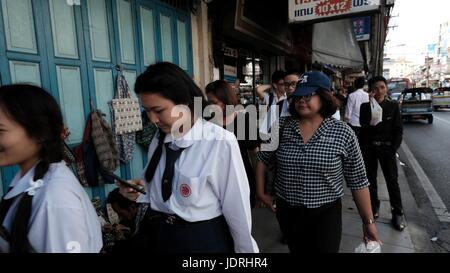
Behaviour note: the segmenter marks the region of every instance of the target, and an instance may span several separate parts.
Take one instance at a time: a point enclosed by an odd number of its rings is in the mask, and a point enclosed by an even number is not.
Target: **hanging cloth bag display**
[[[143,130],[136,133],[136,140],[137,144],[141,145],[143,148],[148,149],[149,146],[153,138],[153,137],[157,131],[157,128],[155,124],[150,121],[144,110],[142,113]]]
[[[132,159],[136,143],[135,139],[136,135],[136,131],[142,130],[142,122],[139,102],[137,98],[131,98],[130,89],[127,82],[120,69],[118,69],[117,86],[115,97],[110,104],[114,131],[116,138],[116,142],[118,146],[120,154],[120,159],[123,163],[127,163]]]
[[[113,172],[118,168],[120,164],[119,159],[119,152],[118,148],[116,144],[115,137],[113,133],[111,128],[107,122],[104,117],[105,116],[101,111],[97,109],[91,113],[92,121],[92,127],[91,134],[92,138],[100,165],[104,169]]]
[[[91,134],[92,128],[92,117],[90,114],[86,122],[86,125],[84,130],[82,142],[74,148],[74,152],[76,163],[77,172],[80,183],[84,186],[99,186],[98,169],[99,171],[100,166]]]
[[[116,135],[120,135],[128,133],[133,133],[142,130],[142,121],[140,107],[139,102],[137,98],[132,98],[131,95],[130,89],[121,71],[120,70],[117,79],[117,88],[115,98],[111,101],[111,105],[113,117],[114,127],[114,131]]]

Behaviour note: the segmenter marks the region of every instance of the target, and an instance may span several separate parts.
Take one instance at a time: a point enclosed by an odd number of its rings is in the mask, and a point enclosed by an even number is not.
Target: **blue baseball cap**
[[[311,71],[303,74],[300,78],[299,82],[297,83],[295,91],[292,93],[291,97],[296,96],[305,96],[310,94],[320,89],[324,89],[330,91],[331,89],[331,82],[328,76],[322,72],[318,71]]]

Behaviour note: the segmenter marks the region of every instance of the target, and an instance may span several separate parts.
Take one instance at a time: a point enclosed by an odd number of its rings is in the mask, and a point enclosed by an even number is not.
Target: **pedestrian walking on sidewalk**
[[[286,96],[284,84],[284,79],[285,73],[283,70],[279,70],[272,73],[271,80],[271,85],[261,85],[256,88],[256,93],[259,99],[262,103],[260,104],[266,105],[268,108],[272,106],[285,99],[286,99]]]
[[[301,74],[298,70],[294,69],[291,69],[285,72],[284,83],[286,95],[288,97],[295,91],[296,85],[300,78]],[[286,99],[278,102],[277,105],[279,108],[279,117],[281,117],[290,116],[289,109],[289,101],[290,100]]]
[[[276,103],[271,103],[267,108],[267,113],[268,117],[266,117],[267,121],[264,125],[259,131],[263,134],[267,134],[274,123],[281,117],[290,116],[289,109],[289,100],[287,99],[295,90],[297,83],[300,78],[301,74],[298,70],[294,69],[289,69],[284,75],[284,86],[285,96]],[[281,74],[277,77],[282,76]]]
[[[347,103],[345,110],[345,120],[350,126],[354,131],[359,140],[360,129],[361,131],[361,126],[359,118],[361,104],[369,101],[369,97],[368,93],[364,90],[365,82],[365,78],[363,77],[355,79],[354,86],[356,90],[348,95]]]
[[[229,83],[223,80],[218,80],[208,84],[205,88],[208,101],[219,107],[223,114],[223,116],[218,118],[218,125],[234,133],[238,141],[239,148],[246,172],[249,183],[250,191],[250,199],[251,207],[254,208],[256,200],[255,194],[256,190],[256,181],[254,175],[254,171],[248,154],[256,155],[257,148],[259,144],[256,131],[257,127],[256,120],[251,120],[249,112],[241,111],[235,111],[234,108],[237,104],[236,96],[232,87]],[[227,113],[227,106],[232,106],[234,110],[229,113]],[[252,131],[254,135],[250,135]]]
[[[258,248],[251,234],[251,216],[249,184],[236,137],[230,132],[202,118],[203,109],[194,109],[196,97],[201,99],[204,108],[207,104],[201,90],[184,70],[172,63],[163,62],[150,65],[146,71],[136,79],[135,90],[150,120],[160,128],[149,146],[148,163],[144,171],[145,180],[134,180],[133,183],[143,186],[147,194],[143,195],[132,189],[121,186],[121,193],[128,198],[141,204],[139,208],[147,208],[145,215],[138,228],[136,234],[140,239],[136,251],[181,253],[244,252],[258,252]],[[142,209],[138,214],[142,216]]]
[[[0,203],[0,252],[27,252],[50,253],[85,252],[99,253],[102,247],[101,226],[96,212],[83,187],[63,160],[63,138],[65,133],[61,111],[55,99],[47,92],[39,87],[28,85],[9,85],[0,87],[0,167],[18,165],[20,169],[11,183],[7,192]]]
[[[367,179],[362,158],[355,135],[349,126],[342,122],[330,117],[336,112],[337,106],[334,96],[330,93],[331,83],[326,75],[318,71],[314,71],[303,74],[292,96],[290,107],[291,117],[280,119],[280,125],[275,127],[279,132],[279,145],[275,151],[262,151],[257,154],[258,162],[256,167],[257,197],[275,212],[283,233],[286,237],[290,252],[338,252],[340,246],[342,226],[342,208],[341,199],[344,194],[343,189],[343,183],[344,179],[351,190],[362,219],[364,241],[373,240],[378,241],[378,236],[372,213]],[[276,207],[272,205],[275,198],[264,193],[264,168],[272,162],[276,162],[277,169],[275,178],[276,200]]]
[[[262,101],[261,105],[266,105],[267,114],[260,128],[260,134],[269,134],[272,126],[279,118],[283,107],[278,107],[277,106],[282,106],[283,102],[287,98],[286,93],[284,79],[285,75],[286,75],[284,71],[280,70],[276,71],[272,74],[271,85],[261,85],[256,88],[256,92],[258,96]]]
[[[392,225],[398,230],[403,230],[406,226],[403,215],[403,211],[400,188],[398,182],[398,173],[396,156],[396,152],[400,146],[402,141],[403,127],[398,103],[387,98],[387,83],[385,78],[378,76],[369,80],[370,96],[372,100],[376,100],[382,109],[382,120],[375,126],[371,125],[372,114],[371,109],[372,102],[362,104],[360,116],[361,128],[361,146],[368,177],[370,184],[370,191],[373,213],[375,218],[378,218],[380,203],[377,191],[377,169],[379,161],[385,178],[390,200],[392,212]]]

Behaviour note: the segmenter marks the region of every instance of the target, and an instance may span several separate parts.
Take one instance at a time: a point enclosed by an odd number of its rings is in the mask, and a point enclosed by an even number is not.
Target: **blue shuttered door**
[[[137,76],[144,71],[147,66],[157,61],[165,60],[176,63],[192,75],[192,57],[190,15],[173,9],[159,2],[139,0],[134,1],[124,0],[81,0],[81,6],[68,5],[66,0],[0,0],[0,84],[27,82],[40,86],[50,91],[60,104],[66,125],[72,131],[68,141],[71,146],[81,142],[86,118],[90,111],[91,103],[107,115],[107,120],[112,121],[108,103],[114,96],[117,71],[114,67],[119,63],[123,68],[123,73],[132,89]],[[145,149],[137,146],[132,162],[117,169],[116,174],[129,178],[139,178],[145,165],[147,158]],[[18,169],[17,167],[1,168],[0,175],[4,191]],[[107,185],[103,187],[91,188],[86,189],[90,197],[99,196],[103,198],[115,185]]]
[[[92,103],[106,115],[106,119],[111,125],[111,115],[108,103],[114,96],[115,82],[114,83],[115,73],[114,66],[117,62],[115,45],[114,40],[114,35],[112,9],[112,5],[110,1],[102,0],[88,0],[83,3],[81,8],[83,17],[84,31],[84,38],[86,49],[86,59],[88,70],[89,87]],[[96,187],[92,188],[92,195],[95,196],[105,197],[105,189],[111,185],[106,185],[103,187]],[[115,173],[120,176],[123,165]]]
[[[40,16],[35,16],[41,12],[41,8],[37,1],[25,0],[1,0],[0,11],[0,84],[24,82],[33,84],[45,87],[49,87],[49,81],[48,72],[46,68],[48,64],[45,51],[45,46],[36,34],[38,30],[42,29],[42,21]],[[14,176],[19,169],[17,166],[1,168],[2,187],[2,191],[5,192]]]
[[[138,42],[137,17],[135,16],[137,8],[134,1],[118,0],[114,0],[116,11],[116,18],[114,26],[116,31],[116,44],[118,49],[116,53],[117,59],[120,60],[121,68],[130,88],[133,88],[138,74],[142,72],[139,64],[140,56],[139,46]],[[133,177],[130,173],[130,163],[123,170],[126,177],[129,178]],[[108,191],[112,190],[113,186],[107,188]],[[133,91],[131,95],[135,95]],[[134,164],[132,160],[131,165]]]

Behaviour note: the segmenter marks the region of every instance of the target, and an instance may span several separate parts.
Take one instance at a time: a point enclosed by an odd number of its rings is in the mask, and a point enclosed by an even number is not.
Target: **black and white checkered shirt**
[[[280,119],[280,127],[275,126],[275,130],[282,129],[280,145],[274,152],[258,152],[257,159],[267,165],[276,161],[276,174],[274,183],[277,196],[283,199],[293,206],[305,206],[309,208],[316,208],[336,200],[344,195],[343,188],[344,177],[348,188],[356,190],[368,187],[369,183],[367,179],[364,165],[357,139],[354,133],[348,125],[333,118],[326,118],[306,145],[304,144],[298,124],[298,119],[289,117]]]

